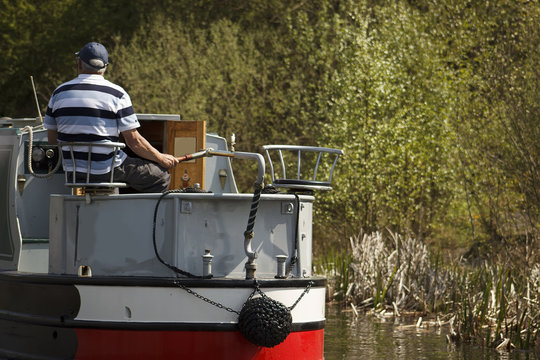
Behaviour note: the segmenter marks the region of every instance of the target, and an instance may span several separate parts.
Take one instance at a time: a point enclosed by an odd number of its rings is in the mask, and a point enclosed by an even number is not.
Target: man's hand
[[[175,166],[179,163],[178,159],[172,155],[168,154],[164,154],[162,153],[159,159],[159,164],[163,167],[167,169],[169,169]]]
[[[122,134],[126,143],[131,149],[136,154],[141,157],[155,162],[167,169],[171,168],[178,164],[178,160],[174,156],[160,152],[151,145],[136,129],[133,129],[122,132]]]

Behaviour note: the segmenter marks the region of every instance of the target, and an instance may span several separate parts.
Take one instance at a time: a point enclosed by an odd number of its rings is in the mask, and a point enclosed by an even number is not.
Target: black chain
[[[207,298],[190,289],[184,285],[179,283],[175,281],[174,284],[181,288],[190,294],[204,301],[221,309],[223,309],[229,312],[234,313],[238,315],[241,313],[237,311],[224,305]]]
[[[292,311],[303,297],[310,291],[310,289],[314,283],[313,281],[309,281],[308,285],[307,286],[303,292],[291,307],[288,309]]]
[[[210,304],[219,308],[235,314],[240,315],[240,312],[208,298],[194,291],[182,284],[174,280],[175,285],[184,290],[190,294]],[[300,301],[310,290],[314,283],[313,281],[309,281],[308,284],[301,295],[299,297],[293,304],[293,305],[287,308],[292,311]],[[259,284],[257,280],[255,280],[255,285],[254,289],[244,304],[251,300],[256,293],[258,293],[264,298],[269,298],[266,294],[260,290]]]

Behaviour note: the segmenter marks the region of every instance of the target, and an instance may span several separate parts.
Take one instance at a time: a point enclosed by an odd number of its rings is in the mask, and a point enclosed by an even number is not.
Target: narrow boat
[[[133,193],[122,183],[80,181],[60,166],[62,156],[57,146],[47,144],[47,133],[37,119],[0,119],[0,359],[323,359],[326,279],[312,274],[312,219],[314,196],[317,191],[330,190],[333,170],[342,151],[329,148],[285,145],[262,146],[262,154],[235,151],[234,142],[206,131],[204,122],[185,121],[176,115],[139,114],[140,132],[158,149],[175,155],[183,160],[171,173],[171,189],[164,193]],[[232,165],[237,162],[253,162],[253,192],[238,193]],[[114,152],[123,147],[123,143],[113,143]],[[84,146],[75,142],[64,146]]]

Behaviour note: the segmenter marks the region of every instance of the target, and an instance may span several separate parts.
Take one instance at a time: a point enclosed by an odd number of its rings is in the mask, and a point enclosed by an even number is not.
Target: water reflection
[[[364,359],[377,360],[398,359],[402,360],[423,359],[436,360],[440,359],[451,360],[536,360],[534,353],[530,352],[514,351],[510,353],[504,352],[500,353],[492,349],[485,349],[473,346],[455,346],[446,342],[447,327],[423,329],[415,327],[413,321],[406,323],[389,320],[385,321],[375,320],[371,317],[363,316],[355,320],[351,312],[340,311],[340,307],[328,306],[325,333],[325,360],[349,360]]]

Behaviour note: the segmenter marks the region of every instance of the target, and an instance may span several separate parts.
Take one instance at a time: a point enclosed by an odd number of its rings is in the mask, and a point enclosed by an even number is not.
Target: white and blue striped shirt
[[[80,74],[78,77],[59,86],[53,93],[49,102],[44,121],[44,127],[49,130],[57,130],[58,142],[92,142],[96,144],[111,142],[118,142],[120,133],[127,130],[138,128],[140,125],[134,112],[130,98],[126,91],[119,86],[107,80],[102,75],[88,74]],[[91,174],[105,174],[109,172],[111,167],[113,154],[112,148],[92,146],[91,169]],[[88,147],[74,147],[74,155],[76,162],[76,171],[87,172],[88,164]],[[63,165],[65,172],[73,169],[68,147],[62,147],[64,160]],[[124,152],[119,151],[114,162],[114,167],[119,166],[127,156]]]

